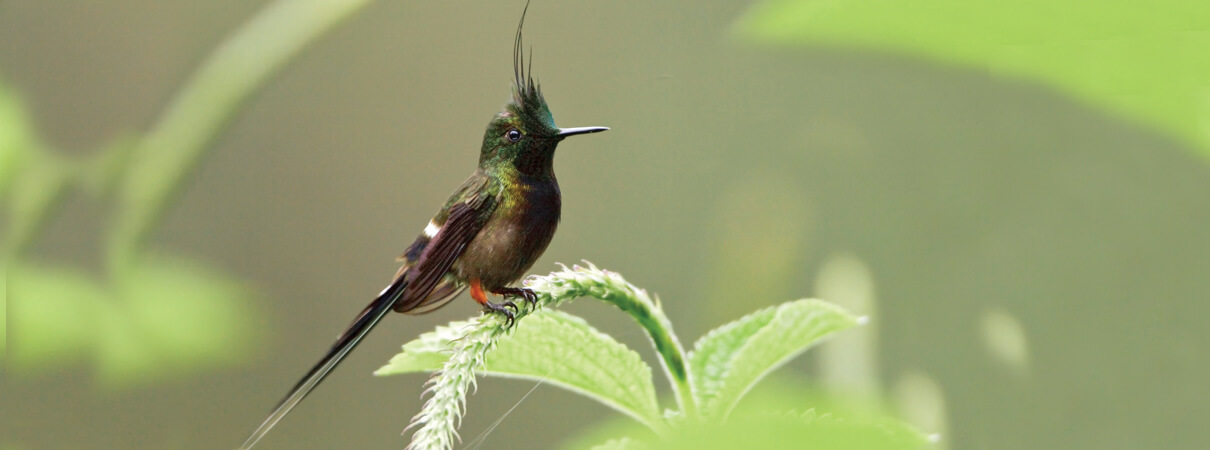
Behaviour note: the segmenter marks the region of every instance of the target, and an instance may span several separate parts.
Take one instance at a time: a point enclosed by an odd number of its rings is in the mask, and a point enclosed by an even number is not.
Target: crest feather
[[[537,113],[542,110],[545,103],[538,85],[532,77],[532,47],[530,51],[528,66],[525,59],[523,41],[523,27],[529,4],[527,0],[515,36],[513,57],[514,71],[514,102],[526,113]]]

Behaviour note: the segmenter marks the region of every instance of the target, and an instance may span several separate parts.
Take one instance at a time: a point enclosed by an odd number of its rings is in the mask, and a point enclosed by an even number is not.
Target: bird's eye
[[[516,142],[520,140],[522,136],[521,132],[515,129],[511,129],[506,132],[506,137],[512,142]]]

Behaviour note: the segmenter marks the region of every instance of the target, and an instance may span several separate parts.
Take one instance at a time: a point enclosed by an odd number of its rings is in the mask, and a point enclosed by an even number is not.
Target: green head
[[[535,177],[553,176],[553,154],[559,142],[569,136],[609,130],[604,127],[558,128],[539,88],[526,67],[522,47],[522,31],[525,15],[524,10],[514,41],[514,82],[512,99],[505,107],[488,125],[481,150],[480,167],[486,169],[515,168],[520,174]]]

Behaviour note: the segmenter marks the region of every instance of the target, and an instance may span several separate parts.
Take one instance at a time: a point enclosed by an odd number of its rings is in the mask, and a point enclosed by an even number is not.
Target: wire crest
[[[528,65],[525,59],[523,40],[523,27],[529,4],[528,0],[520,20],[515,37],[513,57],[514,69],[514,87],[517,103],[523,106],[535,100],[541,101],[541,95],[539,87],[532,77],[532,46],[530,50]]]

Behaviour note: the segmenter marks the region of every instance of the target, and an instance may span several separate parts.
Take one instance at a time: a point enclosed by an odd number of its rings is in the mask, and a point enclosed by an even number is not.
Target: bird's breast
[[[479,278],[486,289],[492,289],[506,286],[520,279],[541,255],[552,240],[560,218],[561,200],[558,186],[554,182],[544,183],[531,183],[519,182],[507,187],[502,191],[495,210],[475,239],[471,242],[456,263],[455,268],[464,279]]]

